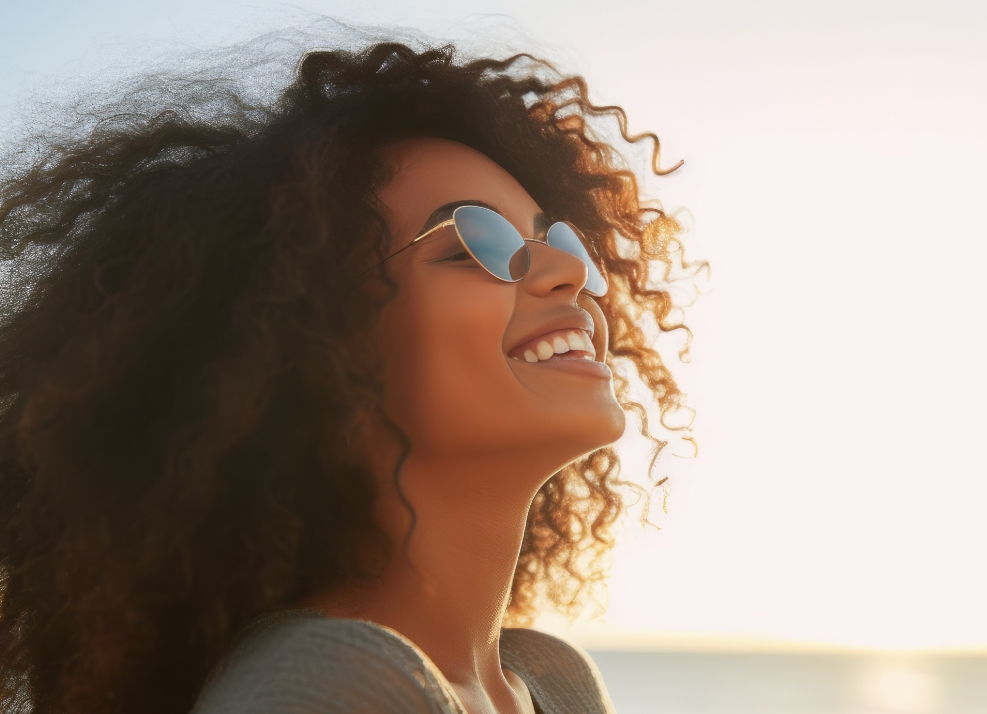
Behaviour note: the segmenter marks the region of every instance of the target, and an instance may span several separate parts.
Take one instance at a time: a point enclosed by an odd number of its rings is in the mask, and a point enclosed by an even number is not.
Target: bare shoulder
[[[322,714],[342,712],[385,712],[397,714],[459,714],[460,710],[432,667],[410,643],[387,629],[362,621],[331,618],[314,611],[292,611],[270,614],[258,619],[245,629],[205,683],[191,714]]]
[[[506,628],[501,631],[501,660],[503,665],[521,677],[544,714],[559,714],[577,711],[589,714],[613,714],[614,709],[600,672],[588,654],[577,646],[549,634],[526,628]]]

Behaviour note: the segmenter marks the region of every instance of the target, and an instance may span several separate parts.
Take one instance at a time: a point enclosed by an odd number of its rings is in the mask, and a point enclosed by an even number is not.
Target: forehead
[[[393,168],[393,178],[379,193],[395,243],[394,248],[401,248],[415,237],[436,208],[452,202],[468,200],[481,201],[494,207],[518,228],[523,236],[531,238],[533,217],[541,210],[525,190],[508,172],[482,153],[457,142],[432,138],[417,138],[393,144],[385,148],[381,153]]]

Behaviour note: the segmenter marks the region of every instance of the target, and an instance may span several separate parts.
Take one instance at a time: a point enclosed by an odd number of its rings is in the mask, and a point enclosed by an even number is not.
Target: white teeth
[[[549,360],[556,354],[564,354],[570,351],[586,352],[590,355],[590,359],[595,359],[596,353],[595,348],[590,337],[583,330],[573,330],[567,333],[557,334],[551,338],[551,343],[548,339],[540,340],[534,348],[525,349],[523,353],[523,359],[530,363]]]
[[[570,350],[570,346],[562,336],[558,335],[554,337],[552,344],[555,354],[564,354]]]
[[[595,348],[589,336],[582,332],[575,333],[574,332],[581,346],[579,347],[573,347],[573,349],[579,349],[591,353],[595,358]]]

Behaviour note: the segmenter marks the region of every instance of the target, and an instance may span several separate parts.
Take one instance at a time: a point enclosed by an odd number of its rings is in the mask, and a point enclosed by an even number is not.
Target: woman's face
[[[540,242],[528,243],[531,260],[529,272],[516,284],[496,279],[465,253],[452,228],[440,230],[387,261],[382,267],[397,286],[396,293],[384,307],[379,325],[379,341],[384,354],[385,410],[410,439],[413,454],[437,461],[500,456],[509,453],[538,455],[536,462],[552,463],[552,471],[579,456],[616,440],[623,433],[625,416],[615,398],[610,370],[603,364],[607,349],[607,327],[599,306],[582,290],[587,276],[586,266],[577,258]],[[380,195],[392,235],[391,254],[406,246],[426,229],[450,217],[455,205],[480,204],[495,210],[511,222],[526,240],[544,240],[534,230],[545,221],[537,204],[511,175],[484,155],[464,145],[445,140],[421,138],[392,145],[383,153],[396,172]]]

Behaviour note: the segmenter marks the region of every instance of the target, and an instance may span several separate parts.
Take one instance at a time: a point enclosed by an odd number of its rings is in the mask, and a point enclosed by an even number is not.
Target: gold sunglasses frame
[[[475,206],[467,205],[457,207],[450,218],[439,223],[413,239],[409,244],[388,256],[375,265],[365,271],[361,275],[371,271],[415,244],[438,231],[456,223],[455,213],[462,208],[475,207],[491,210],[482,206]],[[523,243],[534,242],[540,243],[570,255],[574,255],[560,248],[556,248],[548,243],[547,238],[549,231],[557,224],[562,223],[570,228],[585,247],[585,242],[582,234],[577,228],[567,221],[555,221],[548,226],[544,233],[546,240],[526,239],[522,238]],[[473,260],[489,274],[499,280],[510,283],[520,282],[524,276],[515,280],[508,280],[497,275],[483,264],[481,260],[475,255],[456,227],[457,239]],[[606,277],[597,265],[592,266],[598,271],[603,278],[606,288],[603,293],[597,294],[584,288],[585,292],[595,297],[604,297],[609,287]],[[502,217],[497,211],[491,211]],[[529,270],[530,268],[530,251],[529,253]]]

